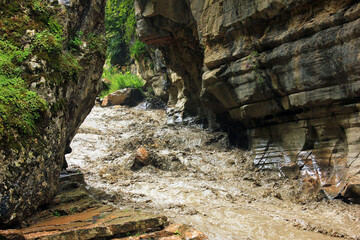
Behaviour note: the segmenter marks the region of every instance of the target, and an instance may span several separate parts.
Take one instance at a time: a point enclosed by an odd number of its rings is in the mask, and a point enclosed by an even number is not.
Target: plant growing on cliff
[[[44,30],[44,31],[36,33],[34,41],[32,47],[35,48],[39,51],[53,52],[57,52],[61,51],[62,47],[62,43],[63,39],[62,40],[62,35],[58,34],[54,34],[52,33],[48,30]]]
[[[30,50],[27,49],[23,50],[16,46],[11,42],[7,40],[6,40],[2,37],[0,37],[0,75],[4,75],[10,77],[18,76],[20,74],[21,70],[22,69],[18,66],[30,55]]]
[[[248,55],[246,59],[247,59],[247,65],[246,63],[247,68],[248,68],[254,71],[255,73],[255,78],[257,82],[260,86],[262,86],[264,82],[264,79],[260,70],[260,67],[257,58],[259,55],[260,54],[256,51],[252,51],[250,55]]]
[[[70,46],[71,50],[78,51],[80,48],[82,44],[82,38],[84,34],[82,31],[77,31],[74,37],[69,42],[69,48]]]
[[[130,49],[130,53],[131,57],[136,58],[134,59],[138,59],[141,55],[142,53],[143,55],[146,51],[146,46],[148,46],[144,43],[138,40],[136,41],[131,45]]]
[[[63,27],[60,23],[63,9],[58,4],[51,4],[46,0],[19,0],[15,1],[0,1],[1,16],[0,21],[0,140],[0,148],[7,150],[17,149],[28,146],[35,140],[41,142],[39,135],[45,115],[48,109],[54,110],[62,108],[64,104],[61,101],[50,107],[41,96],[35,92],[30,90],[31,83],[37,82],[41,79],[47,80],[42,84],[52,84],[52,86],[71,80],[76,80],[77,75],[81,68],[76,55],[67,51],[67,39],[65,39]],[[30,65],[34,62],[40,66],[33,70]]]
[[[26,85],[22,79],[18,77],[14,78],[9,78],[0,74],[0,134],[7,138],[11,137],[10,134],[12,134],[11,129],[16,129],[20,133],[26,135],[32,135],[36,130],[36,126],[37,122],[41,116],[41,113],[45,111],[47,107],[46,102],[36,93],[27,89]]]

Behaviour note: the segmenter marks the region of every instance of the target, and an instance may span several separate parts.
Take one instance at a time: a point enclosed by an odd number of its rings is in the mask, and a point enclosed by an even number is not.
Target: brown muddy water
[[[117,197],[117,201],[110,203],[122,209],[132,209],[163,214],[175,222],[188,224],[206,233],[211,240],[240,239],[267,239],[271,240],[284,239],[360,239],[360,205],[347,204],[339,200],[319,200],[315,201],[308,196],[302,195],[298,180],[283,179],[278,173],[253,170],[250,153],[229,146],[225,133],[214,133],[195,126],[166,126],[166,114],[164,110],[145,110],[139,107],[129,108],[116,106],[107,108],[95,107],[80,128],[71,145],[73,152],[66,157],[71,168],[79,168],[85,175],[86,182],[91,186],[101,189]],[[134,163],[136,152],[139,147],[147,149],[153,164],[141,168]]]

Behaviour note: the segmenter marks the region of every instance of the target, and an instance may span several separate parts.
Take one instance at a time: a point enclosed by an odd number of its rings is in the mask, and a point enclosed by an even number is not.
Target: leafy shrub
[[[115,67],[104,68],[103,78],[104,78],[109,81],[109,85],[107,89],[105,89],[100,93],[100,97],[103,97],[107,95],[120,89],[127,88],[141,88],[145,83],[145,81],[139,78],[135,75],[130,73],[131,72],[126,72],[125,74],[121,72]]]
[[[130,53],[131,57],[136,58],[134,59],[138,59],[140,56],[140,55],[146,52],[146,44],[138,40],[136,41],[131,45],[130,49]]]

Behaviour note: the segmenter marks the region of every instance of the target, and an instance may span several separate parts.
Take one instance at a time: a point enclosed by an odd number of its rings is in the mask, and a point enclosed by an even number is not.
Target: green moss
[[[29,89],[30,83],[39,81],[43,76],[46,80],[46,85],[58,89],[66,87],[68,81],[76,81],[78,74],[82,70],[75,52],[68,51],[69,40],[64,35],[64,29],[60,23],[64,17],[64,10],[61,6],[51,4],[46,0],[22,0],[8,1],[0,1],[0,126],[0,149],[11,150],[15,149],[19,150],[23,147],[39,148],[40,144],[30,145],[35,142],[41,142],[40,134],[47,118],[46,113],[48,109],[55,113],[65,108],[67,103],[64,99],[57,100],[51,107],[36,93]],[[26,63],[36,56],[36,61],[42,63],[43,68],[37,69],[35,73],[29,70]]]
[[[38,51],[44,51],[52,53],[55,52],[59,52],[61,51],[63,46],[62,43],[62,37],[63,36],[54,34],[47,30],[44,30],[44,31],[36,33],[34,41],[32,45],[32,48]]]
[[[51,112],[54,114],[56,114],[58,111],[63,110],[65,109],[67,102],[67,100],[65,99],[59,99],[58,101],[51,106]]]
[[[20,64],[31,54],[30,50],[22,50],[11,42],[6,40],[2,37],[0,37],[0,75],[4,75],[10,77],[18,76],[21,72],[21,69],[19,65]]]
[[[37,128],[36,125],[42,114],[46,110],[47,106],[46,102],[35,92],[28,90],[26,85],[21,78],[9,78],[3,75],[0,75],[0,134],[6,137],[6,139],[10,139],[10,134],[13,134],[13,130],[23,136],[30,136],[34,134]]]

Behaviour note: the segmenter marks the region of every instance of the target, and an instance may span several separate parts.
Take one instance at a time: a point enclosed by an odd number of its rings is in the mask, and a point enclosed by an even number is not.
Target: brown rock
[[[109,101],[108,96],[105,96],[102,101],[101,106],[104,107],[109,106]]]
[[[354,200],[354,202],[360,203],[360,181],[358,180],[350,180],[346,187],[342,193],[343,196],[350,199]]]
[[[138,103],[144,99],[143,95],[139,89],[125,88],[124,89],[118,90],[112,93],[111,93],[104,98],[101,106],[106,107],[104,106],[123,105],[134,106],[138,104]]]
[[[126,88],[125,88],[109,94],[107,97],[108,97],[108,104],[111,105],[117,105],[124,104],[125,100],[129,97],[131,90],[132,89]]]
[[[184,236],[185,234],[186,239],[193,240],[207,240],[208,238],[205,234],[195,229],[191,228],[187,230],[186,229]]]
[[[147,165],[151,164],[150,163],[149,152],[148,154],[147,150],[141,147],[141,148],[138,149],[136,153],[136,160],[146,166]]]
[[[149,239],[170,240],[180,240],[184,239],[191,240],[207,240],[208,238],[205,234],[201,232],[189,227],[189,226],[182,224],[180,224],[176,223],[166,227],[164,230],[155,232],[127,238],[122,238],[117,240],[136,240]]]
[[[148,231],[156,231],[160,228],[164,228],[168,223],[166,217],[147,213],[143,213],[132,211],[123,211],[100,203],[94,198],[102,198],[104,192],[89,190],[84,186],[80,186],[75,182],[61,182],[61,185],[67,184],[69,187],[62,188],[48,207],[48,209],[37,213],[29,219],[25,220],[29,226],[19,229],[14,229],[0,230],[0,239],[11,239],[18,240],[29,239],[60,240],[65,239],[69,240],[84,239],[112,239],[116,236],[123,235],[130,233],[138,233]],[[161,236],[169,236],[164,234]]]

